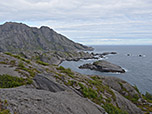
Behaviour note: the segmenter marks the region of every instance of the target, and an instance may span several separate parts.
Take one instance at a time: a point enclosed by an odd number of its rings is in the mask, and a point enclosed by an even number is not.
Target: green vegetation
[[[75,78],[74,73],[70,70],[72,69],[68,68],[67,69],[62,66],[61,66],[57,68],[58,71],[59,69],[61,73],[64,73],[68,75],[69,77],[74,78]]]
[[[0,64],[6,64],[8,63],[4,61],[0,61]]]
[[[8,52],[5,52],[5,54],[12,56],[12,54]]]
[[[60,66],[56,69],[59,70],[64,70],[66,69],[62,66]]]
[[[20,77],[20,78],[15,76],[11,76],[6,74],[2,74],[4,75],[0,75],[0,88],[10,88],[17,87],[23,85],[32,83],[31,82],[31,80],[27,80]]]
[[[105,103],[103,106],[103,107],[108,114],[129,114],[127,112],[120,109],[116,107],[112,104],[108,103]]]
[[[90,78],[86,78],[82,76],[83,77],[76,77],[80,75],[75,74],[70,70],[72,69],[67,68],[67,69],[61,66],[57,68],[56,68],[59,72],[60,73],[56,73],[56,79],[58,79],[64,83],[65,85],[75,87],[81,88],[79,90],[82,94],[85,97],[89,99],[95,103],[101,106],[105,109],[108,114],[127,114],[129,113],[125,111],[120,109],[117,105],[110,104],[117,100],[115,94],[111,88],[107,85],[103,84],[103,79],[98,76],[90,76]],[[135,94],[133,95],[129,94],[129,93],[124,85],[125,82],[119,82],[117,83],[121,86],[122,94],[124,93],[122,92],[127,92],[128,94],[123,96],[125,97],[129,100],[131,101],[148,114],[150,112],[152,112],[152,106],[151,106],[147,104],[140,104],[140,102],[138,101],[140,97],[140,93],[137,87],[135,85],[134,88],[139,94]],[[152,99],[152,95],[148,93],[145,93],[147,94],[143,97],[148,100],[146,101],[151,101]],[[73,75],[73,77],[72,77],[69,75]],[[69,76],[67,78],[66,80],[66,76]],[[63,73],[65,74],[62,74]]]
[[[1,111],[0,110],[0,114],[11,114],[9,110],[6,109]]]
[[[68,80],[68,82],[64,82],[65,85],[69,86],[73,86],[75,83],[77,86],[77,82],[73,80]]]
[[[92,76],[91,78],[92,80],[87,81],[91,83],[89,84],[98,85],[102,85],[102,81],[101,78],[100,78],[97,76]]]
[[[124,96],[131,101],[136,104],[138,104],[138,100],[139,98],[138,94],[133,94],[135,95],[131,96],[132,95]]]
[[[88,83],[86,83],[90,85],[87,85],[93,88],[96,88],[96,90],[98,93],[98,94],[106,92],[110,94],[112,96],[106,99],[107,102],[111,102],[112,98],[115,102],[116,98],[116,97],[114,93],[109,87],[110,86],[104,85],[102,83],[102,79],[100,77],[96,76],[93,76],[90,78],[94,80],[88,80]]]
[[[28,59],[23,58],[19,55],[14,55],[8,52],[5,52],[5,54],[6,54],[13,57],[21,60],[27,63],[30,63],[30,60],[26,60]]]
[[[139,93],[140,93],[139,90],[135,84],[134,86],[133,86],[135,90]]]
[[[11,60],[9,63],[9,64],[14,66],[16,63],[16,61],[15,60]]]
[[[36,63],[37,63],[44,66],[48,66],[49,64],[39,60],[37,60]]]
[[[0,99],[0,114],[11,114],[9,110],[2,107],[4,107],[8,105],[7,103],[7,100],[1,101]]]
[[[152,103],[152,94],[151,94],[147,92],[146,93],[143,97],[145,97],[143,98],[147,100],[147,101]]]
[[[32,56],[32,60],[40,60],[40,56],[38,55],[34,55],[36,56]]]
[[[134,94],[133,96],[129,94],[127,96],[123,96],[126,98],[133,102],[133,103],[138,104],[139,95],[138,94]],[[122,91],[128,92],[126,88],[125,88],[121,82],[119,82],[119,84],[121,87]],[[133,86],[135,90],[139,93],[140,93],[137,87],[135,86]]]
[[[24,65],[23,62],[19,62],[18,67],[23,69],[24,68],[26,67]]]
[[[89,98],[93,98],[93,99],[97,98],[98,93],[96,91],[89,87],[87,87],[80,83],[78,83],[81,88],[80,90],[84,96],[85,97]]]
[[[37,74],[35,73],[38,72],[35,68],[26,68],[23,63],[24,62],[19,62],[18,67],[16,70],[19,71],[19,69],[26,71],[30,74],[31,77],[33,77]]]
[[[68,80],[64,80],[65,76],[67,76],[59,73],[56,73],[56,79],[58,79],[62,81],[63,81],[64,84],[68,86],[72,86],[73,87],[78,86],[80,87],[79,91],[81,92],[84,97],[88,98],[97,104],[101,105],[102,104],[106,101],[107,102],[111,102],[113,99],[115,102],[116,98],[116,97],[112,90],[107,86],[102,84],[102,79],[100,77],[96,76],[91,76],[90,78],[92,79],[84,78],[86,77],[82,78],[84,77],[80,78],[80,76],[77,81],[77,76],[74,76],[74,73],[69,68],[67,69],[61,66],[55,69],[59,70],[62,73],[64,73],[68,75],[68,76],[72,78],[73,79]],[[105,99],[104,97],[105,101],[103,100],[102,93],[104,94],[105,92],[111,95],[109,98],[109,96],[105,96],[108,98]],[[73,75],[73,77],[72,77],[69,75]],[[73,80],[74,77],[75,80]],[[63,76],[64,78],[62,78]],[[82,82],[84,83],[81,83]]]
[[[125,88],[121,82],[118,82],[121,87],[122,91],[128,92],[126,88]]]

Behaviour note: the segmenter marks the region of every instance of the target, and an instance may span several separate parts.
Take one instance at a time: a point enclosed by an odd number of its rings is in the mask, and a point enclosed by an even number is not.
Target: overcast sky
[[[43,25],[49,26],[54,29],[58,32],[77,42],[89,45],[104,45],[108,44],[109,45],[113,44],[114,45],[121,44],[125,45],[127,44],[131,45],[134,44],[139,45],[144,44],[152,44],[152,0],[0,0],[0,25],[8,21],[12,21],[25,23],[31,26],[35,26],[39,27]]]

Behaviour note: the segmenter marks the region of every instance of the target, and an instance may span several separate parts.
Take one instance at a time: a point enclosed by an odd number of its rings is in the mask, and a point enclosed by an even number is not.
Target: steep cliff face
[[[50,27],[43,26],[39,28],[34,27],[30,27],[26,25],[21,23],[8,22],[0,26],[0,51],[6,51],[13,52],[33,50],[43,50],[47,51],[49,50],[64,51],[83,50],[92,50],[92,48],[88,47],[78,43],[76,43],[70,40],[64,36],[60,34],[59,34],[52,29],[48,28]]]

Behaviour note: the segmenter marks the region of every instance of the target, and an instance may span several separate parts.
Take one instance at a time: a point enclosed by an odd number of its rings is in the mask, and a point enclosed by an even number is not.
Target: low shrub
[[[89,98],[93,98],[93,99],[97,98],[98,93],[94,90],[92,88],[84,86],[83,84],[79,83],[79,86],[82,88],[80,89],[82,93],[84,96],[85,97]]]
[[[11,114],[9,110],[5,109],[6,110],[0,111],[0,114]]]
[[[59,69],[61,73],[64,73],[68,75],[69,77],[74,78],[75,77],[73,72],[72,72],[70,68],[67,68],[67,69],[62,66],[61,66],[57,68],[58,71]]]
[[[4,75],[0,75],[0,88],[10,88],[17,87],[23,85],[32,83],[29,81],[30,80],[24,79],[21,77],[11,76],[7,74],[2,74]]]
[[[146,93],[144,96],[144,97],[147,101],[152,102],[152,94],[151,94],[147,92]]]
[[[7,104],[7,100],[1,101],[0,99],[0,114],[11,114],[9,110],[7,108],[6,110],[6,106],[9,104]]]
[[[37,60],[36,63],[37,63],[44,66],[48,66],[49,64],[39,60]]]
[[[108,103],[105,103],[103,106],[103,107],[108,114],[129,114],[127,112],[116,107],[112,104]]]
[[[135,90],[139,93],[140,93],[140,92],[136,85],[133,86]]]
[[[21,60],[27,63],[31,63],[29,62],[31,61],[24,58],[19,55],[15,55],[8,52],[5,52],[5,54],[6,54],[13,57]]]
[[[138,104],[138,100],[139,98],[138,94],[134,94],[133,96],[129,95],[127,96],[123,96],[126,98],[133,102],[133,103]]]
[[[60,66],[56,69],[59,70],[64,70],[66,69],[62,66]]]
[[[37,69],[33,68],[26,68],[23,63],[24,62],[19,62],[18,66],[18,70],[19,69],[26,71],[30,74],[31,77],[34,77],[36,74],[37,71],[38,73]]]

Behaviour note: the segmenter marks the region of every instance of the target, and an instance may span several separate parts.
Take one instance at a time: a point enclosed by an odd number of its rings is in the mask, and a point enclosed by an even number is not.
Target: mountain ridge
[[[93,50],[93,48],[82,45],[83,44],[76,43],[66,37],[61,34],[58,33],[52,29],[46,26],[41,26],[40,28],[34,27],[29,27],[28,25],[21,23],[11,22],[7,22],[2,25],[0,25],[0,51],[4,52],[6,51],[10,52],[14,52],[30,50],[43,50],[47,51],[51,50],[62,51],[84,50]]]

